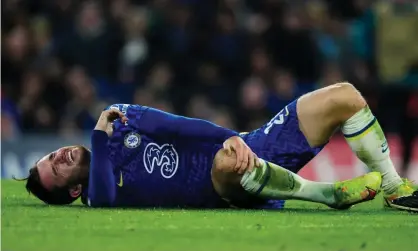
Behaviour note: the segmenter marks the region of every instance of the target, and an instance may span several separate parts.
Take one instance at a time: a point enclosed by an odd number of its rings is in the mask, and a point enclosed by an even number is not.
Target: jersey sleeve
[[[158,137],[177,137],[220,143],[233,136],[238,136],[237,132],[217,125],[208,121],[204,120],[180,116],[149,107],[138,105],[118,104],[114,104],[106,109],[118,109],[127,116],[129,120],[128,123],[136,128],[141,133]]]
[[[109,150],[107,146],[108,136],[106,132],[98,130],[94,130],[91,137],[92,153],[90,168],[89,173],[89,182],[87,200],[87,204],[92,207],[109,207],[113,205],[115,200],[116,194],[116,182],[113,173],[112,165],[108,157],[109,155]]]

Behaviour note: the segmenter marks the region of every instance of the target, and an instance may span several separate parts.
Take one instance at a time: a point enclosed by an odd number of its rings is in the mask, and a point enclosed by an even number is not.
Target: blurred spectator
[[[159,100],[154,101],[153,106],[155,108],[166,112],[173,113],[175,112],[172,105],[169,101],[163,99],[159,99]]]
[[[89,1],[82,3],[76,14],[73,27],[61,38],[58,44],[58,54],[68,66],[77,64],[85,67],[88,73],[94,76],[98,76],[115,77],[116,73],[117,53],[119,49],[116,39],[112,32],[118,33],[117,31],[113,31],[104,16],[103,10],[99,2]]]
[[[413,150],[415,141],[418,134],[418,60],[412,64],[403,82],[406,86],[404,101],[405,106],[402,113],[401,118],[400,132],[401,140],[404,146],[402,160],[402,171],[403,175],[407,175],[409,170],[409,165],[412,159]]]
[[[79,67],[74,67],[67,73],[66,80],[66,89],[72,94],[72,98],[67,105],[65,111],[64,116],[61,122],[63,124],[69,124],[65,126],[66,133],[79,133],[90,129],[94,127],[101,112],[106,106],[106,102],[99,99],[96,95],[96,90],[92,82],[92,79],[88,76],[83,68]]]
[[[22,80],[22,91],[19,98],[18,102],[18,106],[23,119],[22,120],[22,126],[24,130],[29,131],[34,131],[43,132],[53,131],[57,126],[57,119],[50,105],[43,100],[43,94],[45,91],[46,86],[45,81],[41,74],[35,71],[28,71],[23,75]]]
[[[152,91],[148,88],[139,88],[135,90],[133,98],[133,103],[136,104],[152,107],[154,99]]]
[[[234,85],[226,82],[221,78],[220,73],[219,67],[212,63],[206,62],[201,65],[198,70],[198,77],[195,89],[204,93],[217,105],[224,105],[230,107],[234,106],[236,102],[234,98]]]
[[[251,52],[250,57],[250,65],[252,73],[253,76],[257,76],[265,80],[269,77],[271,69],[271,64],[269,56],[268,56],[266,51],[262,48],[261,47],[257,47]]]
[[[17,98],[19,89],[16,85],[19,82],[21,74],[27,66],[30,56],[30,42],[29,31],[26,26],[18,25],[11,28],[11,30],[6,32],[2,45],[2,87],[6,95],[9,95],[10,97]]]
[[[234,13],[230,10],[225,10],[217,12],[216,25],[216,32],[210,42],[208,50],[209,56],[218,63],[223,70],[222,74],[229,78],[235,78],[238,73],[244,68],[248,46],[246,36],[243,31],[238,29]]]
[[[141,79],[141,73],[144,74],[144,69],[141,68],[144,64],[149,52],[148,43],[145,37],[145,33],[147,26],[147,13],[145,9],[137,8],[127,10],[123,22],[125,34],[125,42],[121,50],[119,57],[120,63],[119,80],[123,83],[132,83]]]
[[[212,115],[213,117],[214,111],[215,109],[211,103],[205,96],[201,95],[194,95],[189,102],[188,107],[186,114],[187,116],[197,118],[203,119],[207,119],[211,118]]]
[[[234,123],[230,113],[228,109],[224,108],[218,108],[210,118],[209,116],[209,120],[221,126],[232,129],[236,129],[236,127]]]
[[[119,22],[123,22],[123,21],[125,18],[125,14],[129,12],[131,6],[129,0],[111,0],[110,3],[109,9],[111,18],[116,21]]]
[[[418,91],[414,91],[407,94],[406,101],[406,107],[405,111],[401,116],[401,122],[400,131],[401,141],[403,146],[402,165],[401,171],[404,176],[408,176],[409,164],[411,163],[414,146],[415,140],[418,133]]]
[[[50,56],[52,55],[54,47],[53,40],[50,28],[50,25],[48,21],[45,17],[41,16],[34,18],[32,22],[31,29],[33,35],[34,53],[34,64],[38,66],[45,67],[45,65]]]
[[[268,100],[268,107],[269,111],[273,114],[280,112],[286,105],[294,100],[303,94],[299,89],[298,85],[297,85],[296,81],[291,73],[283,70],[278,70],[273,74],[272,81],[272,86]]]
[[[267,120],[266,111],[265,109],[267,104],[268,92],[265,84],[262,79],[258,78],[250,78],[245,81],[241,90],[241,94],[240,101],[242,109],[239,115],[239,120],[246,123],[241,123],[239,129],[242,131],[248,131],[257,128],[256,126],[260,126],[262,124],[255,124],[250,122],[255,121],[260,121],[264,120],[264,124]]]
[[[324,67],[321,79],[320,79],[318,88],[326,87],[335,83],[348,81],[343,77],[343,76],[341,71],[339,65],[335,63],[327,63]]]
[[[312,83],[318,79],[321,67],[321,57],[314,41],[313,34],[309,29],[307,15],[303,9],[304,8],[289,6],[284,7],[283,15],[279,19],[279,23],[273,24],[267,32],[267,41],[269,48],[274,58],[274,62],[280,66],[290,70],[302,83]]]
[[[350,55],[345,51],[346,49],[347,37],[345,36],[346,32],[346,24],[334,18],[328,17],[324,20],[323,19],[318,29],[316,35],[317,44],[320,51],[325,60],[337,62],[343,60],[345,56]]]
[[[20,134],[21,127],[19,119],[19,113],[17,108],[9,99],[5,98],[2,97],[1,106],[2,106],[1,115],[1,139],[4,140],[16,140]]]
[[[265,107],[267,98],[267,90],[263,81],[259,78],[250,78],[244,83],[241,94],[241,102],[242,106],[245,110],[252,111],[259,111],[263,109]]]
[[[169,99],[168,94],[171,88],[171,82],[173,77],[172,74],[170,67],[167,63],[163,62],[159,62],[152,68],[150,73],[146,81],[145,85],[151,89],[154,93],[154,95],[156,95],[162,97],[167,96],[164,98]]]

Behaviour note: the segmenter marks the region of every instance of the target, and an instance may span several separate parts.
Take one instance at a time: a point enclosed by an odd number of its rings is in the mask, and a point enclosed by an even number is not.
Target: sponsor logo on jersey
[[[124,139],[124,145],[128,148],[136,148],[140,145],[141,141],[141,136],[138,134],[134,132],[130,132],[132,133],[127,134]]]
[[[160,170],[161,174],[164,178],[168,179],[174,176],[178,168],[178,154],[173,145],[168,144],[160,145],[153,143],[149,143],[146,147],[144,153],[143,160],[146,171],[151,174],[156,168]]]

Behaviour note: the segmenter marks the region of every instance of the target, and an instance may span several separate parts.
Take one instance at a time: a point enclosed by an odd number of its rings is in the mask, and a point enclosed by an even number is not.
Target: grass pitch
[[[287,203],[287,209],[280,211],[214,210],[171,210],[91,209],[81,206],[79,202],[72,206],[62,207],[44,205],[26,193],[22,183],[11,181],[2,181],[2,206],[1,219],[2,251],[73,251],[77,250],[118,251],[160,250],[165,251],[192,251],[203,250],[212,251],[231,250],[318,251],[330,250],[335,251],[373,250],[380,251],[413,251],[418,249],[418,215],[382,208],[382,201],[380,197],[371,202],[359,205],[348,211],[336,211],[317,204],[291,201]]]

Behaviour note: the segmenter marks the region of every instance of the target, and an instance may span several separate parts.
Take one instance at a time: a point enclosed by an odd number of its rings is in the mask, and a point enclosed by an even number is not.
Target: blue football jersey
[[[211,170],[214,156],[221,147],[224,140],[236,134],[236,132],[219,127],[209,122],[177,116],[162,112],[148,107],[138,105],[118,104],[112,106],[108,109],[117,109],[123,112],[128,118],[128,123],[122,123],[120,119],[115,120],[113,124],[113,135],[107,139],[107,157],[113,172],[114,184],[107,184],[107,186],[114,186],[115,196],[112,206],[153,207],[199,207],[212,208],[229,206],[217,195],[212,185],[211,176]],[[218,137],[199,131],[202,130],[209,131],[213,128],[218,131]],[[83,196],[88,196],[85,190]]]

